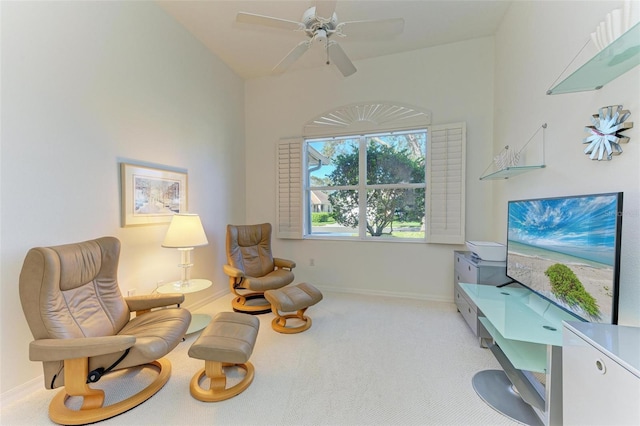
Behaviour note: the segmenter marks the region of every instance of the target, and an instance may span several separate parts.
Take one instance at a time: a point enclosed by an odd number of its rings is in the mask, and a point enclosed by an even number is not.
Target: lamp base
[[[181,252],[181,258],[182,262],[178,265],[182,271],[181,275],[181,279],[174,284],[176,288],[188,288],[190,284],[190,276],[191,268],[193,264],[190,259],[190,254],[194,247],[188,247],[186,248],[181,248],[177,249]]]
[[[177,289],[181,289],[188,288],[190,285],[190,281],[186,281],[180,280],[181,281],[177,281],[172,285]]]

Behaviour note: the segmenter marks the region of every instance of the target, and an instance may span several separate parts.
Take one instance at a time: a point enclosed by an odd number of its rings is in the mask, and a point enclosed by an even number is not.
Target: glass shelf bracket
[[[545,130],[547,127],[547,123],[543,123],[518,152],[518,156],[523,152],[524,152],[527,146],[540,130],[542,130],[542,159],[541,164],[516,166],[508,166],[496,171],[489,173],[486,172],[494,166],[493,162],[487,167],[479,179],[482,180],[490,180],[507,179],[510,177],[515,176],[534,170],[547,167],[544,163],[545,157],[544,153],[545,135]],[[505,149],[509,149],[508,145]]]
[[[640,23],[637,23],[565,79],[547,91],[548,95],[560,94],[594,90],[598,90],[608,83],[640,64]]]

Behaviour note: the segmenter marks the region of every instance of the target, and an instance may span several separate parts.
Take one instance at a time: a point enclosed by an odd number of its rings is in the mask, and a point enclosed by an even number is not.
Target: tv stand
[[[496,286],[499,288],[501,288],[511,284],[517,283],[518,282],[514,280],[510,280],[510,281]]]
[[[562,321],[575,321],[576,317],[572,315],[528,289],[520,285],[506,287],[488,286],[463,283],[459,286],[477,306],[484,316],[479,319],[491,336],[493,342],[488,346],[504,370],[489,370],[478,373],[473,380],[473,386],[480,397],[496,410],[521,423],[532,425],[562,425]],[[544,387],[536,378],[533,373],[545,373]]]

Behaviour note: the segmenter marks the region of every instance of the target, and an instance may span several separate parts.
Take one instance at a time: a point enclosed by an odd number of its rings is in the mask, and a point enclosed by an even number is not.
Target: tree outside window
[[[307,200],[310,207],[308,211],[321,213],[311,213],[307,233],[313,235],[370,238],[425,239],[425,195],[426,183],[425,176],[426,130],[311,140],[307,140],[308,176]],[[321,207],[315,205],[320,198],[328,205]]]

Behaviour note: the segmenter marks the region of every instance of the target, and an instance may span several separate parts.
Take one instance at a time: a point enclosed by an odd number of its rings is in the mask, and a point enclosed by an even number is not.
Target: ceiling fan
[[[273,73],[283,73],[307,51],[314,43],[323,45],[327,53],[327,64],[333,63],[346,78],[356,72],[356,68],[334,37],[351,37],[364,36],[368,38],[395,35],[402,33],[404,28],[404,19],[400,18],[339,22],[335,12],[336,0],[317,0],[314,6],[307,9],[303,14],[300,22],[243,12],[237,14],[236,22],[273,27],[281,29],[304,32],[308,39],[301,42],[292,49],[273,69]]]

